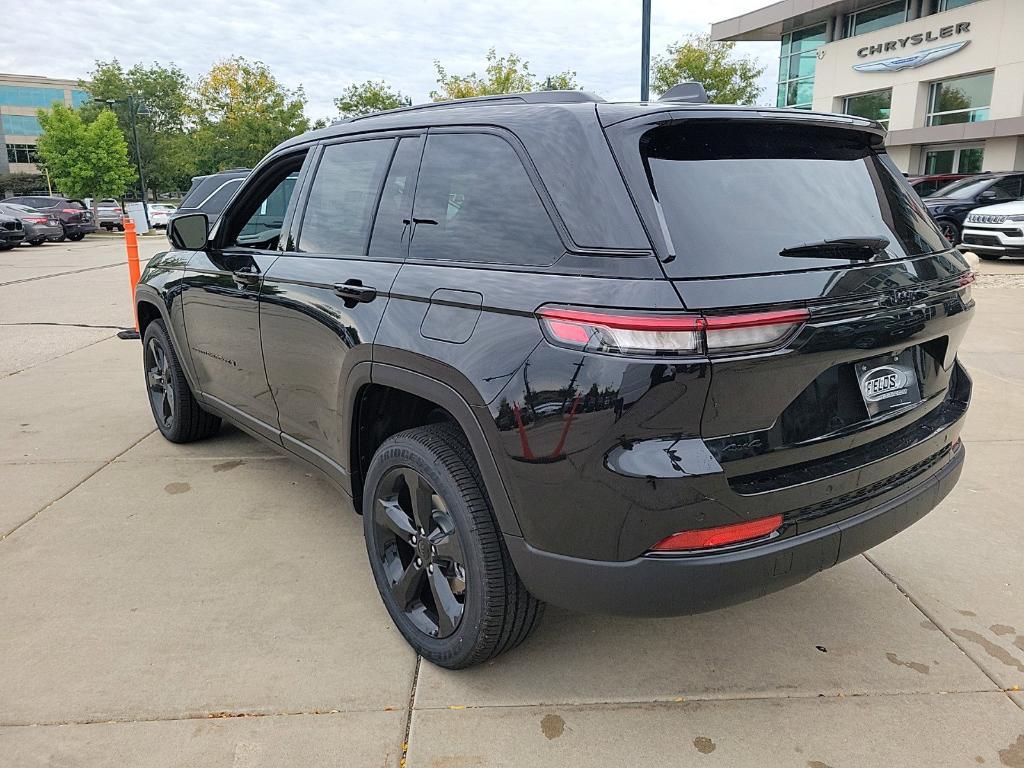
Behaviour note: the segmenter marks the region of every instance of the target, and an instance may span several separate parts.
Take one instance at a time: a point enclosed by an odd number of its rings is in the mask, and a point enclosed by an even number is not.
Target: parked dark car
[[[19,196],[5,199],[5,203],[14,203],[33,208],[45,214],[51,214],[60,220],[63,228],[63,234],[60,239],[68,239],[74,241],[81,240],[86,234],[97,231],[97,226],[93,218],[93,214],[82,200],[53,196]]]
[[[963,226],[967,216],[973,208],[1024,199],[1024,172],[1001,172],[966,178],[941,188],[932,196],[924,199],[926,206],[945,237],[951,244],[956,245],[961,242]]]
[[[972,176],[974,174],[962,174],[947,173],[943,174],[935,174],[909,177],[908,181],[920,197],[925,198],[931,196],[940,189],[955,181]]]
[[[236,168],[213,174],[193,177],[190,189],[176,210],[169,212],[162,224],[164,226],[176,217],[191,213],[201,212],[206,214],[209,220],[211,229],[228,203],[252,170],[247,168]]]
[[[8,250],[21,243],[24,238],[24,229],[21,221],[17,217],[1,213],[0,211],[0,251]]]
[[[244,181],[211,235],[205,214],[180,215],[169,224],[170,250],[151,259],[136,292],[147,391],[157,427],[168,440],[182,443],[210,437],[224,418],[331,477],[361,511],[370,566],[385,606],[404,637],[426,660],[452,668],[479,663],[524,640],[549,602],[578,611],[654,616],[702,612],[779,590],[877,545],[926,515],[956,484],[966,452],[959,438],[973,386],[956,355],[974,309],[968,263],[945,240],[884,150],[882,128],[860,117],[685,102],[610,103],[581,92],[542,92],[408,108],[342,122],[280,144]]]
[[[59,240],[63,234],[63,229],[59,220],[54,216],[22,205],[0,202],[0,214],[15,217],[21,221],[24,231],[24,240],[33,246],[37,246],[49,240]]]

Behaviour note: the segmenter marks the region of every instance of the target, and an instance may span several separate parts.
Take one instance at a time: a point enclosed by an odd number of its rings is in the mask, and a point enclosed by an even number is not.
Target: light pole
[[[108,99],[104,102],[111,105],[122,103],[128,106],[130,123],[132,132],[140,184],[141,197],[146,227],[150,229],[150,222],[148,214],[147,194],[141,159],[141,152],[137,132],[136,119],[138,115],[148,115],[152,112],[143,102],[137,101],[133,95],[129,94],[126,99]]]
[[[650,53],[651,7],[651,0],[642,0],[642,30],[641,53],[641,101],[648,101],[649,95]]]

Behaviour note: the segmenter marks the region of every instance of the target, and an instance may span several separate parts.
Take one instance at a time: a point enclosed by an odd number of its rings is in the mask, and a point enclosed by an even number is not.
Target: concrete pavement
[[[975,398],[967,431],[968,463],[957,490],[924,521],[864,556],[765,599],[703,616],[646,621],[580,616],[551,608],[540,630],[522,647],[480,668],[454,673],[420,663],[394,630],[369,578],[359,519],[322,478],[232,429],[198,446],[174,446],[154,432],[142,384],[139,345],[113,335],[131,319],[121,240],[88,238],[81,243],[15,249],[0,258],[0,766],[400,766],[572,766],[669,765],[786,766],[1024,766],[1024,672],[1024,538],[1019,501],[1024,485],[1017,466],[1024,455],[1024,261],[981,265],[977,317],[962,354],[975,379]],[[163,245],[155,238],[142,241],[145,254]]]

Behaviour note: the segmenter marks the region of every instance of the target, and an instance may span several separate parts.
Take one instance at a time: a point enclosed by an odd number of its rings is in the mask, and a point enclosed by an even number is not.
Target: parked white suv
[[[1024,256],[1024,201],[1015,201],[975,209],[967,216],[962,234],[962,242],[965,249],[975,252],[981,259],[996,260],[1005,255],[1017,255]]]

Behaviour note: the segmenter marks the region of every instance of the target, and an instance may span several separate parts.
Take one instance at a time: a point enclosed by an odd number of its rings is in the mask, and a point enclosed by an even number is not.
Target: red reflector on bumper
[[[767,536],[782,526],[783,515],[775,515],[770,517],[753,521],[705,529],[680,532],[666,538],[656,544],[651,550],[660,552],[673,551],[698,550],[738,543]]]

